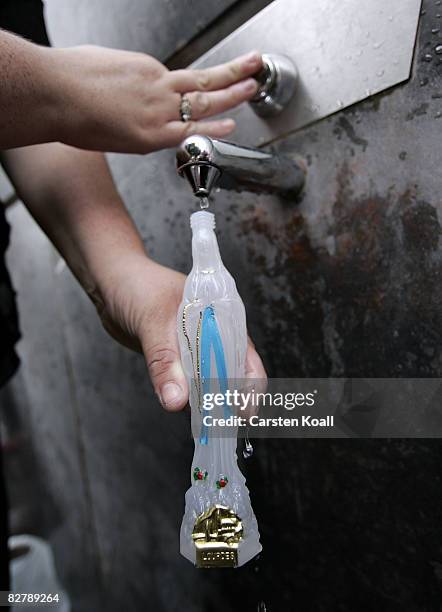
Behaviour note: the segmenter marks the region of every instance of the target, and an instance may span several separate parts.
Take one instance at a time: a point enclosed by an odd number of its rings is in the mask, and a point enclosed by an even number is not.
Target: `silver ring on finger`
[[[184,94],[181,95],[180,108],[180,113],[181,121],[184,122],[188,122],[191,120],[192,116],[192,108],[190,100],[188,96]]]

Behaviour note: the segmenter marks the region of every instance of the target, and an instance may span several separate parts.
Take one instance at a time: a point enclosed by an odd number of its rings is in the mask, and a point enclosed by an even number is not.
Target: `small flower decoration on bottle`
[[[217,489],[221,489],[225,487],[228,483],[228,478],[224,476],[221,476],[219,480],[216,481],[216,485]]]
[[[195,481],[204,481],[207,479],[208,473],[207,471],[202,471],[199,467],[195,467],[193,474],[193,477]]]

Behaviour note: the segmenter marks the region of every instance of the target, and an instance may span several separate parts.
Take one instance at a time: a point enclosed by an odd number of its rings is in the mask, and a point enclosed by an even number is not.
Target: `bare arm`
[[[100,153],[83,151],[57,143],[10,150],[2,153],[2,161],[19,195],[33,216],[66,260],[73,272],[88,294],[98,297],[105,289],[103,275],[107,269],[111,270],[115,262],[128,253],[146,257],[141,239],[125,208],[115,187],[104,156]]]
[[[170,71],[153,57],[143,54],[89,46],[60,49],[42,47],[0,30],[0,150],[34,144],[57,141],[77,147],[91,150],[145,153],[175,145],[188,135],[198,133],[214,136],[225,136],[236,127],[232,119],[204,121],[200,120],[231,109],[256,94],[257,83],[251,76],[259,70],[262,64],[260,54],[253,53],[209,69]],[[184,123],[180,120],[179,108],[182,94],[188,94],[192,107],[192,121]]]
[[[45,61],[45,49],[0,29],[0,149],[48,141],[56,139],[57,109],[57,101],[50,85],[52,74]]]
[[[188,400],[188,389],[181,367],[176,335],[176,313],[182,296],[184,276],[158,264],[147,257],[142,241],[117,192],[104,157],[98,153],[82,151],[60,144],[46,144],[3,152],[2,161],[22,200],[65,259],[73,272],[95,304],[105,327],[113,337],[125,345],[143,352],[155,390],[166,408],[173,410],[182,408]],[[261,362],[251,345],[248,352],[248,376],[257,379],[266,377]]]

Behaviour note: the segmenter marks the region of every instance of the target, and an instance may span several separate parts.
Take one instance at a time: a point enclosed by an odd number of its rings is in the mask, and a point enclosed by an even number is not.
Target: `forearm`
[[[0,29],[0,149],[4,149],[55,140],[58,109],[59,104],[53,88],[54,82],[50,61],[52,50],[36,45]]]
[[[123,345],[143,352],[154,388],[164,407],[170,410],[179,410],[186,405],[189,395],[187,382],[181,366],[176,330],[176,314],[183,295],[184,276],[156,263],[146,256],[142,242],[115,188],[104,158],[101,154],[82,151],[58,144],[48,144],[5,152],[1,158],[20,196],[43,229],[51,239],[94,302],[106,330]],[[247,377],[253,380],[266,378],[261,361],[249,344],[247,362]]]
[[[0,150],[50,142],[60,142],[87,150],[145,153],[176,145],[185,137],[196,133],[223,138],[235,128],[235,121],[227,119],[200,121],[233,108],[256,93],[257,83],[252,77],[263,66],[259,54],[253,53],[209,69],[168,71],[158,60],[145,54],[94,47],[75,47],[60,49],[42,47],[0,30]],[[186,93],[192,107],[192,121],[182,122],[180,115],[181,95]]]
[[[106,292],[111,288],[125,261],[139,259],[147,262],[142,241],[115,187],[103,154],[78,150],[64,145],[54,143],[7,151],[2,154],[2,161],[21,198],[36,220],[54,244],[88,294],[96,303],[104,300]]]

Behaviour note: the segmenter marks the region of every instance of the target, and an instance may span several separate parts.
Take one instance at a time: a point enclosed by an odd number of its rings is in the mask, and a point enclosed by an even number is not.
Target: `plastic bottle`
[[[241,566],[261,551],[257,522],[251,506],[249,494],[244,477],[237,466],[237,427],[215,427],[204,424],[204,417],[221,418],[233,414],[227,405],[207,409],[204,400],[211,393],[224,393],[243,378],[247,345],[247,334],[245,310],[234,280],[223,264],[214,230],[215,218],[211,212],[199,211],[191,215],[193,267],[186,280],[182,302],[178,311],[177,326],[182,362],[189,383],[193,433],[195,449],[191,470],[191,486],[185,495],[186,506],[180,533],[180,551],[186,558],[200,566]],[[228,525],[233,525],[229,533]]]

